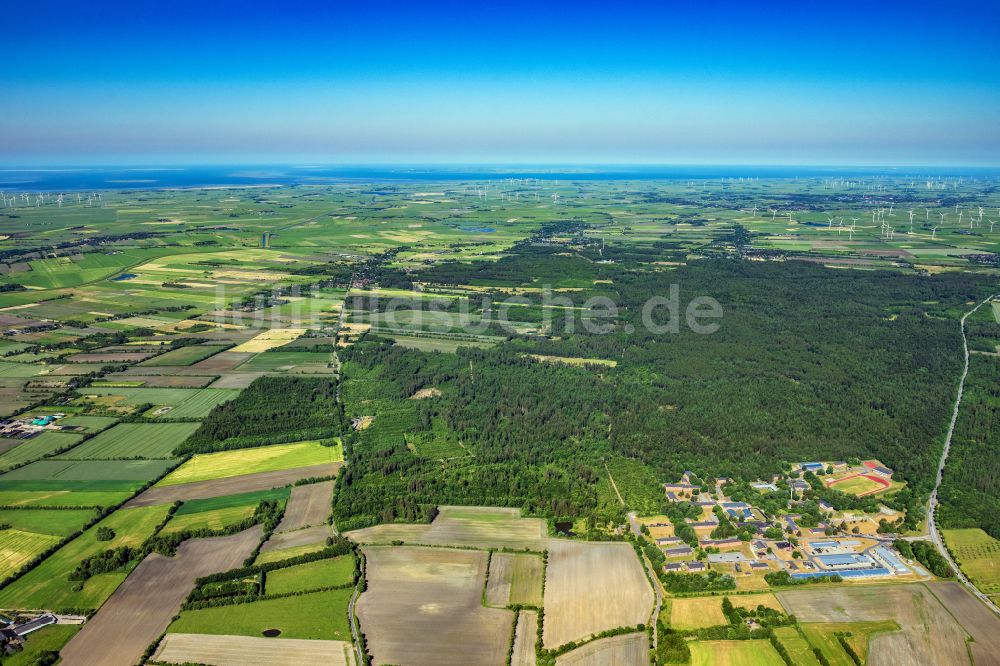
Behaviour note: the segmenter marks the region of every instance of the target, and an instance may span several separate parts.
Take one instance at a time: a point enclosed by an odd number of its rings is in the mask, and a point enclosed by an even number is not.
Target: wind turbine
[[[932,228],[932,240],[934,240],[936,236],[936,230],[939,228],[936,226]]]
[[[993,228],[995,223],[992,219],[988,219],[988,221],[990,225],[990,230],[991,234],[993,232]]]

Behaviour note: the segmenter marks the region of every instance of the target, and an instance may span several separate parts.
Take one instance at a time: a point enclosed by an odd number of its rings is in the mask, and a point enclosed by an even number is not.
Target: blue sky
[[[989,2],[814,2],[612,3],[455,3],[203,2],[12,3],[4,10],[4,37],[0,44],[0,162],[14,164],[286,162],[359,163],[556,163],[944,165],[1000,165],[1000,5]]]

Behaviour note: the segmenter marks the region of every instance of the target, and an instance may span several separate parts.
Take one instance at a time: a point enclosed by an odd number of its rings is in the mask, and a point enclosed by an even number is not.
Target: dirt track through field
[[[171,634],[166,635],[154,656],[154,660],[169,663],[202,663],[217,666],[354,666],[353,651],[348,642],[328,640],[310,640],[198,634]]]
[[[286,486],[304,478],[330,476],[335,475],[343,463],[337,462],[290,469],[257,473],[239,476],[208,480],[185,484],[154,487],[147,490],[126,504],[126,508],[167,504],[180,500],[203,499]]]
[[[275,532],[286,532],[326,523],[327,518],[331,512],[331,506],[334,481],[327,481],[321,483],[297,486],[292,489],[283,518]]]
[[[239,567],[262,537],[262,527],[255,527],[232,536],[185,541],[171,559],[153,552],[135,569],[98,612],[68,644],[61,652],[63,666],[131,666],[140,660],[146,647],[164,632],[198,577]]]

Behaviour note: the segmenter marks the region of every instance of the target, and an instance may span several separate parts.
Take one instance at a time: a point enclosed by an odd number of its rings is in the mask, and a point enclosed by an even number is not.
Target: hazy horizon
[[[5,65],[0,164],[254,164],[330,162],[341,164],[685,164],[1000,166],[998,6],[994,3],[963,0],[943,11],[929,2],[843,3],[825,8],[790,2],[770,3],[766,10],[726,1],[703,7],[632,3],[612,11],[601,5],[536,6],[514,1],[496,5],[373,3],[354,7],[302,1],[279,7],[257,2],[173,3],[168,7],[107,1],[82,12],[69,2],[16,3],[5,13],[7,31],[0,49]]]

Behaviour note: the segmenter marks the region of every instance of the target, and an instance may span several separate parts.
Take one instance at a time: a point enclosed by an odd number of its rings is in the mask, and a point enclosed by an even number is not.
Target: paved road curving
[[[999,296],[999,294],[991,296],[964,314],[960,322],[962,336],[964,363],[963,371],[959,382],[957,395],[938,468],[935,485],[930,497],[927,514],[927,522],[928,532],[931,540],[955,572],[957,580],[996,614],[1000,615],[1000,608],[995,604],[968,579],[954,561],[946,547],[935,520],[935,514],[938,504],[938,490],[941,484],[954,430],[956,425],[964,389],[964,384],[969,370],[969,354],[965,330],[966,319],[981,307]]]

